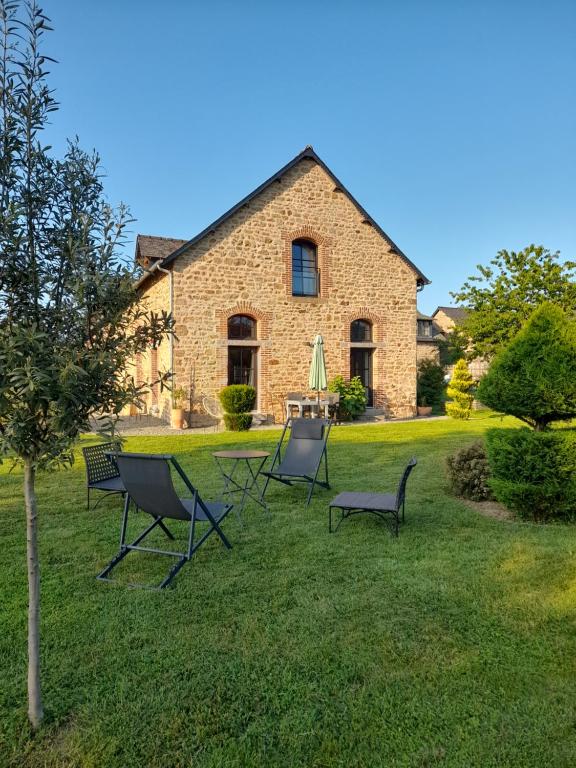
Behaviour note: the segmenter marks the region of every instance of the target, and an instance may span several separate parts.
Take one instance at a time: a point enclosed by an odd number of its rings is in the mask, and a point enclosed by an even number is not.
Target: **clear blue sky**
[[[576,258],[576,2],[572,0],[385,1],[367,0],[269,0],[225,2],[218,0],[98,0],[45,0],[44,7],[55,27],[45,47],[57,60],[51,81],[62,107],[53,119],[50,138],[59,149],[67,136],[79,135],[83,147],[99,149],[108,178],[106,186],[111,202],[126,201],[137,219],[134,232],[190,238],[310,144],[406,254],[434,281],[418,298],[423,312],[450,302],[449,291],[457,289],[478,263],[486,263],[500,248],[519,249],[533,241],[561,251],[564,258]]]

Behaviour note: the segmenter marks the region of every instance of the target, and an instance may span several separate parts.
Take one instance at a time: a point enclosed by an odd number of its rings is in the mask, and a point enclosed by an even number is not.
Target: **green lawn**
[[[485,416],[466,423],[443,421],[335,428],[329,445],[333,492],[319,491],[309,509],[304,506],[305,490],[270,487],[271,518],[248,508],[242,530],[232,514],[224,525],[234,548],[228,553],[214,537],[180,573],[170,591],[131,590],[121,585],[135,578],[153,582],[164,572],[167,560],[139,554],[117,569],[120,585],[101,584],[93,578],[118,548],[119,500],[107,500],[94,512],[85,512],[84,465],[40,477],[42,588],[42,655],[46,726],[33,738],[26,723],[26,605],[25,534],[20,471],[0,466],[1,557],[0,562],[0,766],[129,766],[166,768],[170,766],[273,768],[435,766],[542,768],[576,765],[576,528],[562,525],[541,526],[485,519],[448,495],[443,467],[445,456],[501,420]],[[345,522],[335,536],[327,533],[327,502],[339,489],[392,489],[407,458],[414,453],[420,461],[408,485],[407,521],[396,541],[378,519],[363,516]],[[240,435],[220,434],[128,439],[126,449],[174,453],[208,498],[220,488],[210,451],[236,445],[271,448],[280,433],[265,431]],[[185,526],[171,525],[183,541]]]

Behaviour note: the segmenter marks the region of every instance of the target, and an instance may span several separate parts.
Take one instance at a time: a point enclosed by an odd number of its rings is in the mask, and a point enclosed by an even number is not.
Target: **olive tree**
[[[92,417],[99,414],[103,431],[113,432],[114,422],[123,407],[141,397],[145,388],[135,383],[130,373],[130,359],[150,346],[158,345],[171,330],[171,317],[147,311],[139,301],[133,274],[119,256],[129,215],[124,205],[113,210],[105,199],[97,154],[85,152],[73,141],[61,159],[55,158],[42,139],[49,116],[58,107],[47,84],[47,59],[40,50],[45,32],[50,29],[48,20],[34,0],[23,2],[0,2],[0,452],[23,466],[26,525],[28,592],[28,709],[31,725],[38,728],[43,716],[39,663],[40,575],[38,549],[36,478],[38,470],[72,461],[72,446],[81,431],[86,430]]]

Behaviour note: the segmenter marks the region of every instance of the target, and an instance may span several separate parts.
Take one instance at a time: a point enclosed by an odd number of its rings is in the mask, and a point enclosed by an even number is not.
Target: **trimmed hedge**
[[[482,501],[494,498],[489,484],[490,470],[485,447],[482,441],[478,440],[446,459],[448,476],[452,490],[455,495],[477,501]]]
[[[256,391],[254,387],[249,385],[236,384],[224,387],[220,392],[220,401],[226,414],[242,414],[251,411],[254,407],[256,400]]]
[[[554,519],[570,519],[576,516],[576,430],[569,429],[538,432],[523,427],[520,429],[492,429],[487,431],[487,446],[489,462],[492,476],[489,483],[497,500],[524,518],[539,521]]]
[[[227,429],[231,431],[245,431],[250,429],[252,422],[252,414],[248,413],[224,413],[224,421]]]

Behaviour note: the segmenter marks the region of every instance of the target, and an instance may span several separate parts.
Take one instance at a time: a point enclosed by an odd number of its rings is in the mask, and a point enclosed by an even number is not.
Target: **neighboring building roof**
[[[441,329],[437,326],[432,317],[425,315],[418,310],[417,311],[417,320],[426,321],[431,322],[432,331],[432,335],[428,336],[424,336],[417,333],[417,342],[430,343],[437,343],[445,338]]]
[[[418,284],[423,285],[429,284],[430,280],[417,268],[372,218],[318,156],[311,146],[308,146],[275,174],[190,240],[182,243],[163,259],[162,266],[166,267],[187,250],[213,231],[258,195],[279,179],[301,161],[305,159],[310,159],[317,163],[327,174],[338,188],[345,194],[365,219],[383,238],[394,252],[408,264],[416,273]],[[138,282],[138,286],[146,279],[158,264],[154,264]]]
[[[464,320],[468,314],[468,310],[462,307],[457,307],[439,306],[434,312],[432,316],[434,318],[437,313],[441,311],[455,322],[460,320]]]
[[[139,262],[153,262],[158,259],[164,259],[185,243],[185,240],[155,236],[143,235],[138,235],[136,242],[136,257]]]

